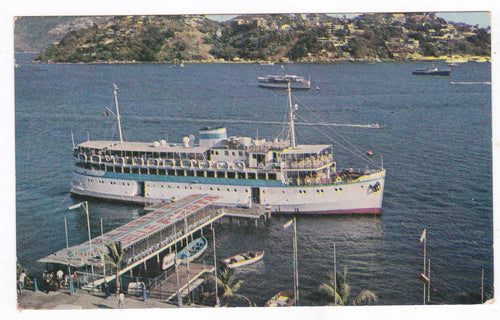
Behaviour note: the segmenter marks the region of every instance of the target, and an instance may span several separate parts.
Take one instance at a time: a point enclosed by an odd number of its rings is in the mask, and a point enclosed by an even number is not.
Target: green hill
[[[59,42],[69,31],[75,30],[88,27],[96,23],[101,23],[111,17],[49,17],[37,16],[29,17],[16,17],[14,23],[14,48],[15,52],[41,52],[50,44]]]
[[[453,55],[491,57],[491,39],[490,30],[478,28],[463,24],[451,24],[433,14],[406,13],[402,14],[364,14],[352,19],[337,18],[322,14],[243,15],[222,23],[198,15],[156,16],[125,16],[115,17],[102,23],[72,31],[66,34],[58,44],[48,46],[36,60],[43,62],[96,63],[137,62],[210,62],[224,61],[329,62],[343,60],[398,60],[447,57]]]

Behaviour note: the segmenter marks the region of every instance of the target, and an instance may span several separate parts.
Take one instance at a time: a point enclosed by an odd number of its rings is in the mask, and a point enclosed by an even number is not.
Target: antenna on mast
[[[118,105],[117,92],[118,88],[116,84],[114,83],[113,82],[114,90],[114,94],[116,109],[116,114],[118,125],[119,134],[120,142],[123,142],[121,126],[119,109]]]

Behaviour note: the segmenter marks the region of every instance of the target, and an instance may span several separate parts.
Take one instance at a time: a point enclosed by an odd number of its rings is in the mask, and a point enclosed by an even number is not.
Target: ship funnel
[[[227,131],[225,127],[221,127],[215,128],[206,127],[199,130],[200,137],[199,138],[199,145],[203,147],[211,147],[224,140],[227,140]]]

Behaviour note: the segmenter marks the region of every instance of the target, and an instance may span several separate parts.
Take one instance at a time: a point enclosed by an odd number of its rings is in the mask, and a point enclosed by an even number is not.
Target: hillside
[[[491,31],[462,24],[451,24],[433,14],[407,13],[403,14],[364,14],[352,19],[336,18],[323,14],[244,15],[223,23],[213,21],[203,16],[180,15],[176,16],[120,16],[89,27],[71,31],[56,45],[51,45],[36,59],[43,62],[98,63],[131,62],[248,62],[252,61],[301,62],[329,62],[343,60],[400,60],[448,57],[452,55],[464,57],[491,57]]]
[[[59,42],[69,31],[90,27],[95,23],[101,23],[110,18],[110,17],[46,17],[39,16],[37,17],[16,17],[14,24],[14,48],[15,52],[40,52],[45,49],[48,45]]]

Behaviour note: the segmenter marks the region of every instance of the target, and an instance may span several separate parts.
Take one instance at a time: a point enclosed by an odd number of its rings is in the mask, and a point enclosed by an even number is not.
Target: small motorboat
[[[452,73],[450,68],[440,68],[433,66],[432,67],[426,68],[415,68],[412,70],[412,74],[415,75],[422,75],[441,76],[448,76]]]
[[[264,256],[264,251],[252,251],[248,252],[235,255],[223,260],[223,263],[227,265],[228,267],[232,269],[252,264],[261,260]]]
[[[188,261],[192,261],[200,257],[207,249],[207,240],[203,237],[196,239],[188,244],[185,248],[178,252],[177,256],[178,262],[183,263]]]
[[[295,301],[295,297],[293,292],[283,291],[277,294],[270,299],[265,305],[265,307],[288,307],[293,305]]]

